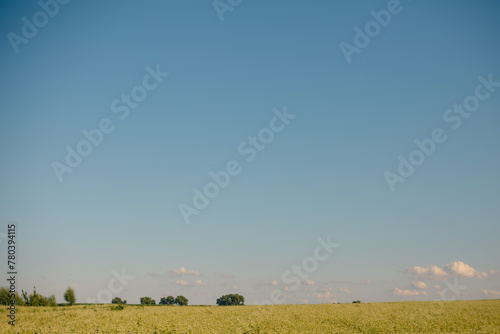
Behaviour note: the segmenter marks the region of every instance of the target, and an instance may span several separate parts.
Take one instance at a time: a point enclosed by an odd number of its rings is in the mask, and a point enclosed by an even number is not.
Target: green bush
[[[126,300],[122,300],[120,297],[116,297],[110,302],[113,304],[127,304],[127,301]]]
[[[0,287],[0,305],[10,305],[11,301],[10,290],[5,287]],[[24,306],[25,304],[23,300],[18,294],[16,291],[14,295],[15,303],[16,305],[20,306]]]
[[[122,304],[117,304],[119,305],[112,306],[111,305],[110,310],[115,311],[122,310],[126,307]]]
[[[37,293],[35,286],[33,292],[33,293],[29,295],[28,295],[26,291],[22,290],[22,296],[24,300],[24,304],[28,306],[49,306],[56,307],[57,305],[56,298],[54,294],[53,294],[48,297],[42,296],[43,295]]]
[[[156,305],[156,304],[155,300],[150,297],[141,297],[140,300],[141,305]]]

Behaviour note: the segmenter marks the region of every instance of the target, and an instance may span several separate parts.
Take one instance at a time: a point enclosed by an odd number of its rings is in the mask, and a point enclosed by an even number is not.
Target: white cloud
[[[498,297],[496,298],[500,297],[500,291],[492,290],[483,289],[482,291],[485,296],[487,296]]]
[[[171,283],[172,285],[185,286],[185,287],[190,286],[203,286],[203,287],[207,286],[207,283],[203,282],[200,278],[199,280],[196,280],[192,283],[188,283],[187,281],[183,280],[178,280],[173,283]]]
[[[484,272],[479,272],[477,271],[473,268],[461,261],[455,261],[445,266],[444,269],[452,275],[457,276],[461,276],[469,278],[485,279],[488,275],[488,273]]]
[[[420,279],[436,279],[434,280],[444,279],[448,277],[448,274],[442,269],[434,265],[430,265],[432,266],[425,268],[417,266],[411,267],[405,270],[404,272],[414,276]]]
[[[393,294],[395,295],[402,296],[413,296],[424,295],[428,295],[428,293],[424,291],[420,291],[414,290],[404,289],[396,288],[393,290]]]
[[[425,282],[421,281],[415,281],[417,282],[412,282],[412,284],[415,288],[423,290],[423,289],[427,289],[429,288],[427,284]]]
[[[183,286],[187,286],[190,284],[186,281],[182,280],[177,280],[179,281],[175,281],[175,282],[171,284],[174,285]]]
[[[425,267],[414,266],[404,270],[404,272],[411,275],[420,280],[430,279],[433,280],[441,280],[446,279],[450,277],[460,277],[480,279],[484,279],[488,277],[488,272],[480,272],[476,270],[470,266],[461,261],[455,261],[448,264],[441,268],[435,265],[432,265]]]
[[[313,285],[316,283],[313,281],[308,279],[304,281],[301,283],[304,285]]]
[[[238,290],[238,286],[234,284],[233,286],[232,284],[232,288],[231,286],[232,290]]]
[[[306,296],[310,298],[312,297],[322,302],[336,303],[337,301],[332,293],[332,292],[331,288],[324,288],[317,290],[317,292],[310,294]]]
[[[353,291],[347,288],[339,288],[338,291],[342,293],[350,294],[354,292]]]
[[[178,268],[180,269],[174,269],[170,271],[171,274],[176,275],[189,275],[202,276],[202,275],[199,271],[193,270],[187,270],[186,268],[182,267]]]
[[[280,284],[276,281],[272,281],[270,284],[273,286],[277,286]]]
[[[207,283],[202,282],[201,278],[200,280],[196,280],[194,283],[194,285],[199,286],[207,286]]]

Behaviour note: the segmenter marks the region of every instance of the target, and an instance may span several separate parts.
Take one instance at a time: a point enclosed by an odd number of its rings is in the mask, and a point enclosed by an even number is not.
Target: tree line
[[[36,287],[33,288],[33,293],[29,294],[26,291],[22,290],[22,297],[16,292],[12,295],[7,287],[0,287],[0,305],[10,305],[14,299],[16,305],[21,306],[58,306],[55,295],[53,294],[47,297],[44,296],[36,292]],[[224,295],[217,299],[216,304],[219,306],[223,306],[244,305],[244,297],[238,294],[227,294],[229,295]],[[170,296],[162,297],[158,305],[169,305],[188,306],[188,299],[181,295],[176,297]],[[74,290],[69,286],[64,293],[64,300],[70,305],[76,304],[76,298]],[[156,301],[150,297],[140,297],[140,305],[156,305]],[[111,300],[111,304],[126,305],[127,301],[123,300],[119,297],[116,297]]]
[[[12,295],[9,289],[4,287],[0,287],[0,304],[5,305],[10,305],[14,299],[16,305],[23,306],[57,306],[56,298],[54,294],[47,297],[40,294],[36,292],[36,287],[33,288],[33,293],[29,294],[26,291],[22,290],[22,297],[16,292]],[[76,301],[74,290],[69,286],[64,295],[65,300],[72,306]]]

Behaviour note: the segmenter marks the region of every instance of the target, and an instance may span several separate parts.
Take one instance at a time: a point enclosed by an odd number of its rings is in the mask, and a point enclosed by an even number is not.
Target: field
[[[429,302],[398,302],[384,303],[252,306],[217,307],[213,306],[190,306],[184,307],[162,306],[145,306],[128,305],[122,310],[112,310],[112,305],[78,305],[70,307],[18,307],[15,329],[7,324],[7,311],[5,306],[0,309],[1,319],[0,332],[5,333],[377,333],[400,332],[409,333],[430,332],[453,333],[500,333],[500,300],[484,300],[479,301]]]

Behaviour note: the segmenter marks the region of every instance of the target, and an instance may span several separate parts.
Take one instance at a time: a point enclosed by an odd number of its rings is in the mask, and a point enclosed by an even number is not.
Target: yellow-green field
[[[3,319],[0,325],[0,332],[5,333],[386,333],[390,332],[407,333],[432,332],[453,333],[500,333],[500,299],[479,301],[430,302],[405,302],[352,304],[292,305],[215,307],[191,306],[183,307],[161,306],[127,306],[122,310],[111,310],[111,305],[97,305],[62,307],[18,307],[15,328],[9,327],[6,307],[2,306],[0,313]]]

